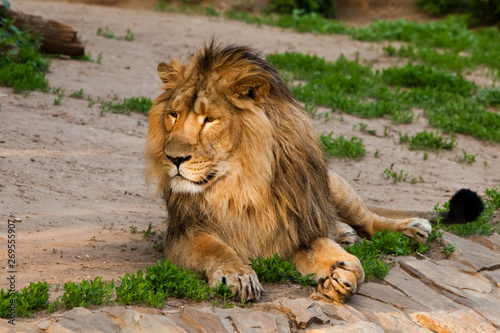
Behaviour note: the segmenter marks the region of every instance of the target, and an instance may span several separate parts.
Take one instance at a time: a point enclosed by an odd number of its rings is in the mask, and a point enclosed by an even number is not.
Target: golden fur
[[[175,59],[169,64],[161,63],[157,68],[165,90],[155,101],[149,113],[149,129],[146,146],[147,181],[157,184],[158,191],[165,199],[169,217],[165,254],[173,261],[186,268],[205,272],[212,286],[221,281],[230,285],[235,293],[245,299],[259,299],[262,289],[255,274],[248,264],[248,257],[269,257],[276,254],[293,261],[301,273],[314,273],[319,282],[318,291],[333,300],[343,301],[355,292],[365,277],[358,259],[344,251],[333,239],[341,243],[352,243],[357,235],[347,224],[370,234],[383,229],[400,231],[422,240],[428,236],[430,225],[426,220],[416,219],[392,220],[370,212],[356,193],[341,177],[328,171],[321,145],[307,115],[294,99],[276,70],[251,49],[238,46],[220,46],[212,42],[192,56],[186,65]]]

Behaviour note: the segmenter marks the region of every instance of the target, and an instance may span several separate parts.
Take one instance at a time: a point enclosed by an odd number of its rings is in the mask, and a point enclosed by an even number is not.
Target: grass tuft
[[[128,114],[132,112],[137,112],[147,114],[153,103],[151,99],[147,97],[133,97],[129,98],[124,98],[122,102],[106,101],[101,102],[100,111],[101,115],[109,111],[113,113]]]
[[[329,155],[335,157],[343,158],[354,159],[360,158],[366,155],[366,151],[363,144],[363,140],[356,137],[352,137],[349,141],[342,135],[336,138],[332,138],[333,132],[328,133],[330,134],[320,134],[320,141],[322,142],[325,152]]]
[[[311,279],[312,275],[303,276],[296,270],[294,265],[291,263],[282,259],[276,254],[273,258],[264,258],[250,259],[252,267],[258,276],[260,282],[277,283],[294,282],[303,285],[316,285],[317,283]]]
[[[388,231],[380,231],[375,234],[369,242],[365,237],[361,243],[357,243],[351,247],[346,247],[347,252],[353,254],[360,260],[365,272],[365,280],[371,280],[382,279],[386,276],[390,269],[391,261],[387,256],[397,256],[408,255],[415,252],[422,253],[430,249],[428,244],[420,243],[413,239],[406,236],[402,233],[395,233]]]

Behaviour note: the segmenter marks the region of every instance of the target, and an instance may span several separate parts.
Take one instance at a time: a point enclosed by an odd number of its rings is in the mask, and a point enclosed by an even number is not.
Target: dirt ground
[[[165,212],[162,202],[152,196],[152,191],[145,186],[143,153],[148,121],[146,115],[134,114],[129,116],[107,113],[101,117],[97,103],[89,108],[86,99],[69,98],[70,94],[81,89],[94,99],[101,98],[144,96],[153,98],[160,94],[156,65],[173,57],[184,59],[195,49],[215,36],[222,41],[248,44],[264,53],[291,51],[315,54],[333,61],[342,54],[352,59],[358,51],[362,59],[374,62],[376,69],[393,65],[394,59],[384,56],[381,44],[354,41],[348,36],[320,36],[301,34],[270,27],[259,27],[225,19],[125,8],[116,8],[76,3],[24,1],[12,1],[12,9],[61,20],[77,29],[93,59],[102,53],[102,64],[53,58],[48,76],[51,87],[61,87],[67,93],[60,106],[54,105],[55,95],[38,92],[15,94],[8,88],[0,88],[0,244],[6,244],[8,216],[23,219],[16,226],[16,241],[17,289],[27,286],[30,281],[46,281],[53,284],[102,276],[105,281],[145,268],[163,257],[139,231],[146,230],[151,222],[154,230],[163,230]],[[430,129],[424,117],[417,116],[413,124],[396,126],[387,119],[368,120],[340,114],[335,113],[329,121],[314,119],[318,131],[362,137],[366,146],[367,156],[359,161],[330,160],[330,166],[347,179],[370,205],[401,209],[429,210],[438,202],[443,203],[457,190],[463,187],[470,188],[482,195],[485,188],[496,187],[500,182],[500,146],[457,135],[458,146],[452,151],[429,153],[428,161],[424,161],[422,152],[411,151],[399,143],[398,131],[411,133]],[[411,184],[404,182],[393,183],[382,174],[392,162],[396,171],[403,170],[411,177],[423,177],[424,183]],[[123,36],[129,28],[135,35],[135,41],[114,40],[96,36],[97,29],[107,27],[117,35]],[[462,148],[469,154],[478,154],[476,163],[471,165],[456,163],[454,157],[462,154]],[[2,245],[0,252],[2,275],[6,274],[7,245]],[[375,137],[359,131],[361,121],[377,132]],[[389,137],[383,137],[384,126],[388,127]],[[486,78],[473,76],[479,82],[488,82]],[[139,232],[132,235],[130,226],[136,227]],[[2,278],[0,288],[5,288],[7,282]],[[373,157],[378,148],[379,158]]]

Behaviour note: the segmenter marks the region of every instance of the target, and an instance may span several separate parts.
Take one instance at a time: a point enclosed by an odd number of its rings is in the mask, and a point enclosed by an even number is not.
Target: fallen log
[[[77,33],[71,26],[57,21],[45,19],[39,16],[31,15],[20,12],[16,12],[12,10],[7,10],[4,6],[0,5],[0,10],[6,13],[13,21],[13,25],[22,30],[29,29],[30,32],[41,37],[41,51],[50,54],[61,54],[71,56],[83,56],[85,53],[85,46],[78,40]]]

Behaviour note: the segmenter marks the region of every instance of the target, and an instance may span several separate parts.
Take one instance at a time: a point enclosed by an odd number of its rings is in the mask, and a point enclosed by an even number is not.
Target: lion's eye
[[[215,118],[211,116],[207,116],[205,119],[205,123],[210,123],[216,120],[215,119]]]
[[[169,115],[173,118],[177,118],[178,117],[177,113],[173,112],[170,112]]]

